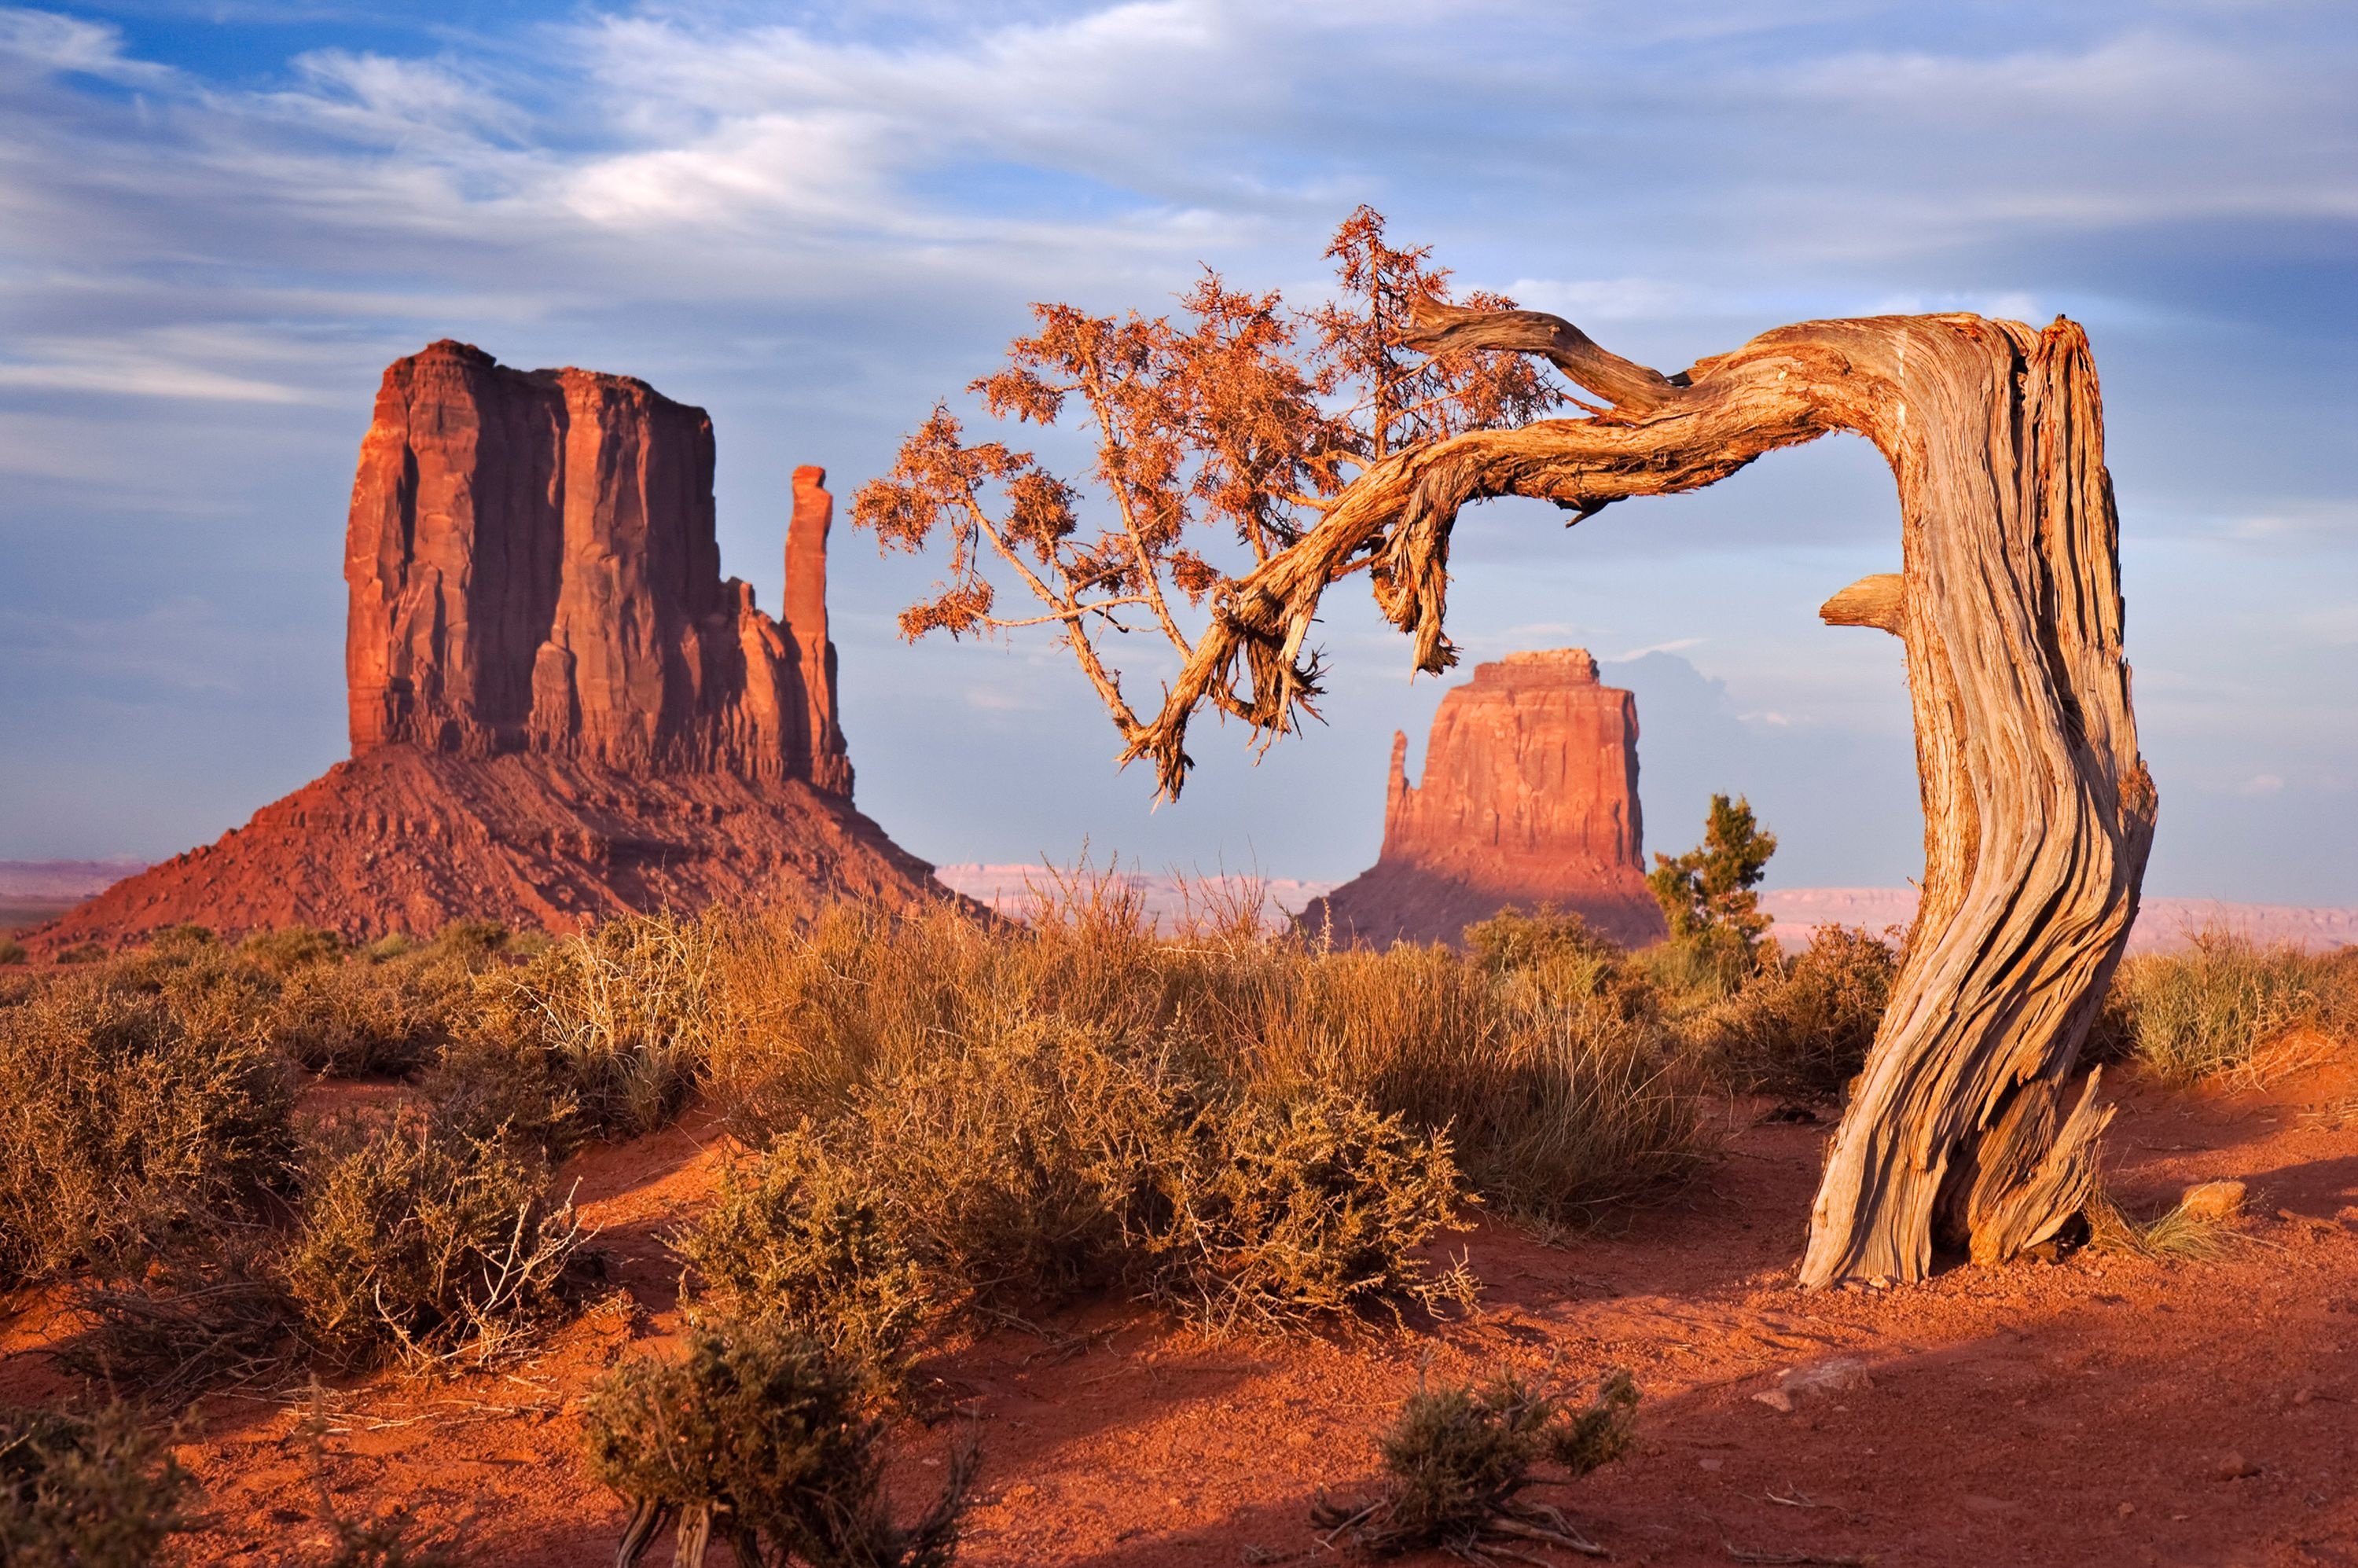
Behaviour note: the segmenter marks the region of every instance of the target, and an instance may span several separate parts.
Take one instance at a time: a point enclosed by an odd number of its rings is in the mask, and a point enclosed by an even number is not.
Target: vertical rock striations
[[[118,883],[32,936],[49,952],[87,941],[119,942],[187,921],[229,932],[306,923],[356,935],[428,931],[459,917],[564,928],[627,910],[689,910],[715,901],[868,902],[901,909],[953,895],[850,805],[852,773],[839,721],[826,603],[826,547],[832,506],[820,468],[796,470],[782,621],[761,612],[748,586],[721,576],[715,528],[713,432],[708,417],[633,379],[570,369],[519,373],[468,345],[442,341],[387,369],[361,453],[347,529],[347,669],[352,758],[220,839]]]
[[[1635,701],[1628,692],[1602,686],[1588,653],[1572,649],[1520,654],[1477,666],[1473,680],[1446,693],[1433,719],[1421,785],[1406,779],[1406,735],[1395,735],[1382,849],[1376,867],[1308,907],[1301,921],[1314,931],[1331,925],[1337,937],[1384,945],[1398,940],[1457,943],[1464,926],[1510,905],[1531,909],[1545,903],[1580,914],[1617,940],[1636,946],[1664,935],[1660,913],[1644,884]]]
[[[713,497],[714,439],[708,416],[632,378],[576,370],[517,372],[467,345],[443,341],[386,370],[354,484],[346,552],[351,736],[355,755],[389,742],[474,758],[526,751],[635,771],[724,771],[754,780],[800,779],[848,797],[851,775],[836,715],[824,607],[827,500],[819,470],[799,470],[788,545],[787,624],[761,613],[747,585],[720,575]]]

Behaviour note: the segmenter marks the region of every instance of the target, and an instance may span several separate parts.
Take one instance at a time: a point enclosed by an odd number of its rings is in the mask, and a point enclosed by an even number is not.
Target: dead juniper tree
[[[1037,307],[1041,331],[1011,346],[1009,367],[972,385],[992,415],[1052,425],[1076,401],[1090,427],[1109,526],[1084,533],[1076,487],[1001,442],[971,443],[944,407],[904,443],[892,475],[862,488],[855,520],[904,550],[946,543],[949,572],[936,596],[903,614],[906,635],[1055,625],[1120,730],[1123,762],[1145,758],[1170,798],[1185,782],[1187,724],[1200,707],[1245,722],[1265,746],[1314,711],[1323,664],[1306,639],[1324,592],[1363,569],[1378,608],[1412,641],[1418,667],[1440,674],[1457,657],[1444,630],[1451,527],[1466,503],[1509,494],[1546,499],[1581,521],[1624,497],[1676,493],[1725,479],[1766,453],[1843,429],[1866,436],[1890,461],[1901,500],[1901,571],[1844,588],[1821,611],[1830,624],[1877,627],[1901,637],[1909,680],[1927,836],[1923,898],[1907,964],[1830,1153],[1801,1271],[1805,1284],[1924,1275],[1937,1242],[1995,1262],[2049,1238],[2085,1205],[2104,1108],[2076,1057],[2135,914],[2158,799],[2137,750],[2122,639],[2117,539],[2095,372],[2083,331],[1952,315],[1798,323],[1668,376],[1606,351],[1567,320],[1478,295],[1454,304],[1425,252],[1388,246],[1379,217],[1362,208],[1336,236],[1336,302],[1303,316],[1206,276],[1174,318],[1097,318],[1065,306]],[[1105,655],[1108,637],[1138,629],[1168,642],[1173,669],[1157,711],[1141,716]],[[994,579],[1020,583],[1036,603],[1001,615]],[[1536,373],[1550,364],[1577,395]]]

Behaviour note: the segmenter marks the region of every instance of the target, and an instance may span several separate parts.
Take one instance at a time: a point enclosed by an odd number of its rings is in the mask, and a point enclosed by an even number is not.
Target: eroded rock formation
[[[1395,734],[1382,849],[1376,867],[1309,906],[1300,921],[1314,933],[1331,926],[1336,937],[1383,946],[1397,940],[1456,943],[1465,925],[1511,905],[1530,910],[1544,904],[1582,914],[1607,935],[1635,946],[1665,934],[1660,911],[1644,884],[1635,702],[1631,693],[1600,685],[1594,659],[1583,649],[1520,653],[1476,667],[1473,680],[1444,694],[1432,727],[1421,785],[1406,779],[1406,735]]]
[[[720,575],[713,497],[714,441],[708,416],[632,378],[576,370],[515,372],[471,346],[444,340],[387,369],[355,478],[346,553],[351,734],[355,755],[385,742],[477,757],[525,750],[636,771],[714,769],[756,779],[799,778],[848,795],[851,775],[838,725],[824,606],[827,501],[821,469],[797,471],[784,625],[758,611],[747,585]]]
[[[714,446],[709,417],[634,379],[577,370],[515,372],[474,347],[445,340],[388,367],[361,452],[347,532],[347,667],[352,758],[219,840],[120,882],[36,935],[43,946],[126,938],[189,920],[228,931],[302,923],[362,935],[477,917],[560,928],[627,909],[694,908],[719,899],[864,900],[897,906],[951,894],[850,804],[853,775],[840,724],[826,609],[826,546],[833,504],[817,467],[795,470],[783,621],[759,611],[751,587],[720,575],[712,487]]]

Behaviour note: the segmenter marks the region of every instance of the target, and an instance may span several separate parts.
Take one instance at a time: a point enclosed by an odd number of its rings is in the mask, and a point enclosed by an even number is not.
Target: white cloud
[[[0,7],[0,57],[44,73],[89,75],[117,81],[151,83],[165,81],[173,74],[162,66],[127,58],[119,28],[53,13],[16,7]]]

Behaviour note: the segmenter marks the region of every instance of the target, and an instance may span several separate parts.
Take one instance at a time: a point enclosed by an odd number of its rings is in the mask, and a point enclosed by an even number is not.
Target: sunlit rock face
[[[799,470],[787,547],[786,620],[776,622],[755,607],[750,588],[720,574],[713,497],[714,440],[709,416],[632,378],[572,369],[520,373],[470,346],[445,340],[387,368],[356,473],[347,538],[349,705],[354,755],[388,742],[477,758],[525,751],[635,771],[723,771],[759,780],[797,778],[846,796],[852,782],[837,711],[825,611],[826,539],[831,507],[819,469]]]
[[[360,457],[347,529],[347,672],[352,757],[218,840],[125,879],[32,935],[39,948],[124,942],[186,922],[228,933],[307,924],[357,936],[431,931],[457,918],[563,929],[630,910],[690,911],[717,901],[816,905],[849,900],[898,909],[955,896],[850,804],[853,776],[836,702],[836,655],[827,635],[825,557],[833,505],[818,467],[797,469],[786,536],[784,618],[765,615],[747,584],[720,575],[713,497],[714,440],[709,417],[632,378],[578,370],[514,372],[472,346],[444,341],[387,368]]]
[[[1594,660],[1584,649],[1520,653],[1476,667],[1472,680],[1446,693],[1433,719],[1421,784],[1407,781],[1405,734],[1395,735],[1382,849],[1376,867],[1307,907],[1301,924],[1341,939],[1383,946],[1396,940],[1457,943],[1466,925],[1510,906],[1531,910],[1546,905],[1577,914],[1620,942],[1639,946],[1664,935],[1662,918],[1646,886],[1638,785],[1638,719],[1632,694],[1600,684]]]

